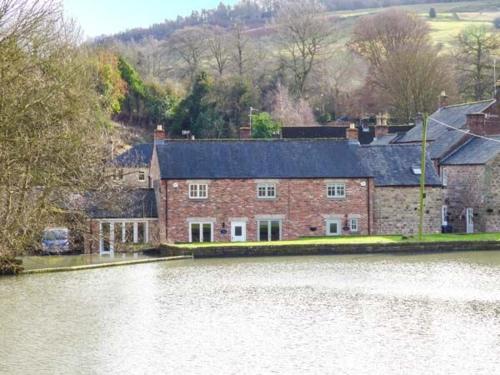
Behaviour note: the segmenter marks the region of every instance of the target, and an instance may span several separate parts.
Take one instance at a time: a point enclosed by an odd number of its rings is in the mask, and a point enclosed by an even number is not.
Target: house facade
[[[352,141],[320,140],[274,140],[248,141],[226,140],[222,141],[166,141],[155,146],[151,167],[151,175],[157,198],[160,241],[169,243],[190,242],[268,241],[296,239],[300,237],[405,233],[414,235],[418,227],[418,213],[413,210],[418,204],[419,174],[412,168],[421,160],[418,146],[388,146],[378,148],[360,145]],[[428,207],[425,223],[425,232],[439,232],[442,191],[439,179],[428,159],[429,170],[426,183]],[[404,206],[394,204],[394,194],[400,194],[408,204]],[[402,224],[400,212],[406,213]],[[390,201],[392,209],[384,209]]]
[[[111,253],[149,244],[153,246],[159,243],[264,241],[288,240],[309,237],[390,234],[416,234],[418,230],[418,215],[421,153],[419,145],[362,146],[357,140],[358,128],[347,128],[347,140],[323,139],[291,140],[180,140],[156,139],[152,146],[147,179],[150,185],[145,188],[123,183],[107,196],[97,194],[89,199],[90,232],[86,242],[86,252]],[[427,158],[424,232],[437,233],[441,231],[442,184],[431,160]],[[131,165],[139,165],[135,160]]]

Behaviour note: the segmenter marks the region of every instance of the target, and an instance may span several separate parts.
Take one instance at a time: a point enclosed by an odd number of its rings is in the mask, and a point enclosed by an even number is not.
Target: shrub
[[[437,14],[435,8],[430,8],[429,13],[429,17],[432,18],[436,18]]]

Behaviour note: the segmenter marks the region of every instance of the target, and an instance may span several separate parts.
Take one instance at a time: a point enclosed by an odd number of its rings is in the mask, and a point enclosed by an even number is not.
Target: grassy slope
[[[394,8],[403,9],[415,12],[428,21],[430,25],[433,39],[438,43],[449,45],[457,34],[467,26],[473,24],[483,24],[489,27],[493,30],[492,21],[495,18],[500,16],[500,2],[493,0],[487,0],[483,1],[471,1],[447,3],[434,3],[392,7]],[[351,11],[336,12],[331,14],[343,19],[343,26],[350,28],[354,21],[361,16],[380,12],[388,8],[374,8]],[[431,7],[436,8],[437,16],[435,19],[429,19],[428,14]]]
[[[321,245],[326,244],[330,245],[353,244],[373,244],[398,243],[419,242],[415,237],[405,238],[399,235],[390,235],[386,236],[351,236],[329,237],[324,237],[306,238],[297,240],[268,242],[244,242],[222,243],[182,244],[176,245],[183,248],[216,247],[237,246],[278,246],[301,245]],[[500,241],[500,233],[481,233],[477,234],[431,234],[425,235],[422,242],[427,242],[431,243],[436,242],[481,241]]]

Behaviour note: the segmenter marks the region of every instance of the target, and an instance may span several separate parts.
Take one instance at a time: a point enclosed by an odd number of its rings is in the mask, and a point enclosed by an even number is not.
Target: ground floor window
[[[332,219],[326,221],[326,235],[330,236],[339,235],[341,234],[341,224],[340,219]]]
[[[353,232],[358,232],[359,228],[359,223],[358,218],[351,218],[349,221],[350,231]]]
[[[115,244],[120,243],[149,243],[149,221],[112,221],[108,222],[102,221],[100,224],[100,231],[99,235],[100,241],[100,252],[106,253],[115,251]]]
[[[191,222],[190,225],[190,235],[189,242],[213,242],[213,223]]]
[[[281,240],[282,224],[280,220],[259,220],[258,223],[258,237],[259,241],[277,241]]]

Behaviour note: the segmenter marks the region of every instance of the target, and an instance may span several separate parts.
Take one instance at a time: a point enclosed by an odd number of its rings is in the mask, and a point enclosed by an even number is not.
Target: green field
[[[394,7],[392,8],[403,9],[415,12],[427,20],[430,25],[433,39],[438,43],[449,45],[460,31],[469,25],[478,25],[482,24],[494,30],[492,22],[496,17],[500,17],[500,1],[487,0],[485,1],[472,1],[445,3],[433,3],[403,6]],[[351,11],[344,11],[331,13],[332,16],[341,17],[347,27],[353,24],[355,20],[361,16],[378,13],[388,8],[374,8]],[[437,12],[437,17],[433,19],[429,19],[429,10],[432,6]]]

